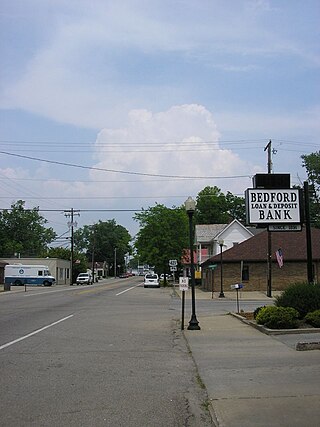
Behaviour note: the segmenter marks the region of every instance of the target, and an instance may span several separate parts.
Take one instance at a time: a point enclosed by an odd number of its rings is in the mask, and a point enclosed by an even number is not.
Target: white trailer
[[[48,266],[42,265],[33,265],[15,264],[5,265],[5,283],[12,285],[32,285],[39,286],[43,285],[46,286],[50,286],[55,283],[55,279],[50,273]]]

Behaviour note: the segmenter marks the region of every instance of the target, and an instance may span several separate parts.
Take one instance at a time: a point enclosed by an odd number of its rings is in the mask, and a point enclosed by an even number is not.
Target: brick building
[[[230,286],[239,283],[244,283],[244,291],[256,290],[261,291],[267,291],[268,271],[267,259],[268,245],[268,232],[264,231],[223,252],[222,257],[223,272],[222,279],[224,290],[230,290]],[[307,281],[307,260],[306,237],[305,228],[300,232],[273,232],[271,237],[272,241],[272,290],[284,290],[288,285],[296,282]],[[202,270],[202,286],[203,290],[218,292],[221,286],[221,254],[217,254],[201,264]],[[320,283],[320,229],[312,228],[312,259],[314,278],[317,283]],[[282,251],[284,263],[281,269],[279,266],[275,254],[280,247]]]

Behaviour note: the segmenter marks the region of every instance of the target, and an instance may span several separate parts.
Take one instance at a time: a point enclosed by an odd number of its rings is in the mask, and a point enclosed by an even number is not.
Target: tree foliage
[[[168,272],[168,263],[170,259],[176,259],[180,261],[184,248],[188,247],[188,219],[184,207],[176,208],[169,208],[160,204],[156,204],[156,206],[147,209],[135,214],[134,219],[140,223],[140,230],[137,235],[135,246],[140,258],[140,262],[154,266],[157,272]]]
[[[312,225],[320,229],[320,151],[307,155],[300,156],[303,161],[303,165],[306,169],[309,183],[311,187],[310,202],[310,214]]]
[[[21,256],[39,256],[43,251],[47,249],[49,243],[55,239],[56,235],[53,229],[49,227],[45,227],[47,220],[39,214],[39,208],[25,209],[25,202],[20,200],[11,205],[11,209],[6,209],[0,212],[0,256],[4,257],[11,256],[18,252]]]
[[[109,267],[113,266],[115,257],[115,248],[116,252],[117,265],[120,265],[123,269],[125,255],[131,252],[131,246],[130,245],[131,237],[127,229],[121,225],[118,225],[114,219],[103,222],[101,221],[93,225],[85,226],[74,233],[74,240],[75,250],[86,254],[88,262],[92,260],[92,254],[94,254],[94,260],[101,262],[107,261]]]
[[[195,223],[200,224],[223,224],[231,222],[233,219],[237,219],[242,222],[245,220],[245,205],[244,198],[238,197],[229,192],[226,195],[217,187],[206,186],[203,190],[199,192],[196,201]]]

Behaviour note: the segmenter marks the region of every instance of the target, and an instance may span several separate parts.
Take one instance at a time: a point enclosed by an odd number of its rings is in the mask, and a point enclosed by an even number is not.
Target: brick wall
[[[230,286],[240,282],[244,284],[244,291],[266,291],[267,287],[267,263],[246,263],[249,267],[249,281],[241,281],[241,266],[239,262],[235,263],[223,263],[223,291],[230,291]],[[272,290],[283,290],[289,285],[293,283],[307,281],[307,266],[306,262],[290,262],[288,260],[280,270],[278,263],[272,262]],[[220,265],[218,265],[214,270],[206,269],[202,269],[202,287],[204,290],[218,292],[220,291],[221,283],[221,272]],[[314,263],[315,277],[316,282],[320,283],[319,271],[320,273],[320,265],[319,262]]]

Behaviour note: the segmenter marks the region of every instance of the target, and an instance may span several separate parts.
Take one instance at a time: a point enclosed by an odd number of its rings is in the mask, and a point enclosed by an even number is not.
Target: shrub
[[[255,320],[257,316],[261,309],[267,307],[265,306],[262,306],[258,307],[254,310],[253,317]]]
[[[289,307],[283,307],[269,306],[261,308],[261,309],[257,315],[256,320],[258,324],[261,324],[271,329],[292,329],[298,327],[298,321],[299,315],[298,311],[293,308]]]
[[[320,310],[315,310],[315,311],[308,313],[305,317],[305,321],[311,325],[317,328],[320,328]]]
[[[275,297],[275,305],[278,307],[292,307],[296,309],[299,313],[301,319],[305,317],[307,313],[320,309],[320,284],[300,283],[295,284],[291,285],[279,296]]]

